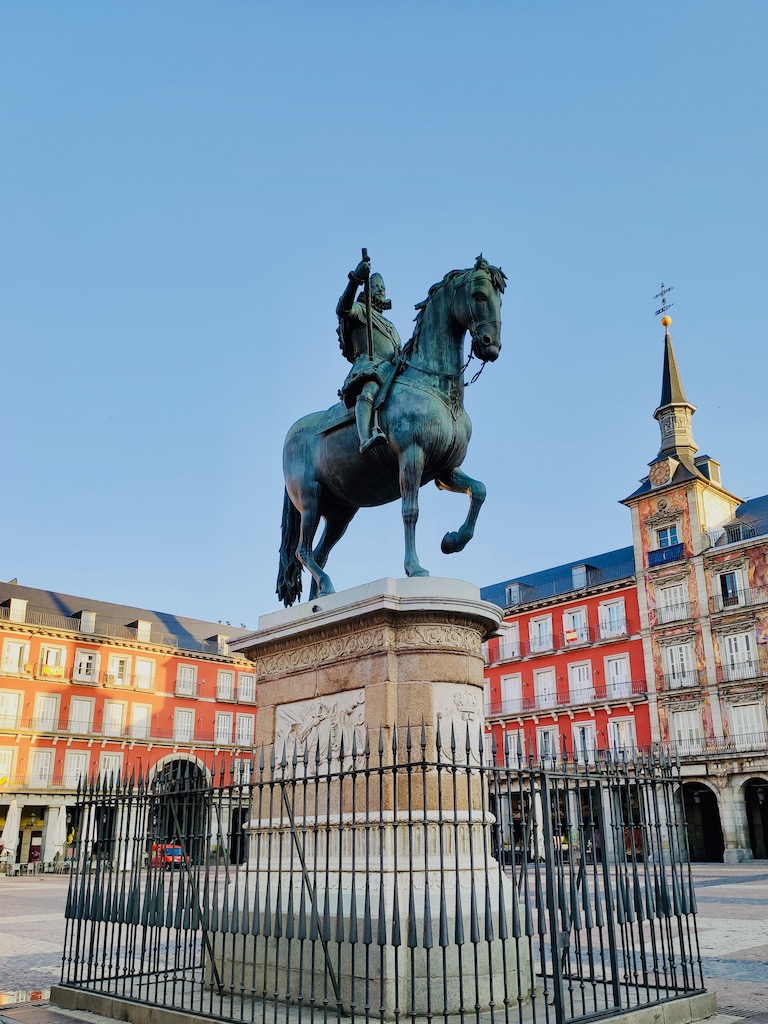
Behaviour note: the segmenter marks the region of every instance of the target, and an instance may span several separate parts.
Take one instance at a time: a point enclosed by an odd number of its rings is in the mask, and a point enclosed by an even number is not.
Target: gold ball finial
[[[672,322],[672,318],[668,315],[664,315],[661,319],[661,323],[666,329],[670,326]]]

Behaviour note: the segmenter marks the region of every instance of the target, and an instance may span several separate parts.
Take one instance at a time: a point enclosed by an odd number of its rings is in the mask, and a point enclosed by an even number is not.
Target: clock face
[[[655,486],[659,486],[668,480],[670,476],[670,467],[668,461],[652,464],[649,474],[650,482]]]

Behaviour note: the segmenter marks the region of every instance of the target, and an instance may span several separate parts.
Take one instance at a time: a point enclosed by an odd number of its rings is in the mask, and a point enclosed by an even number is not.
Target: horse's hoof
[[[459,533],[454,531],[446,533],[441,542],[441,549],[444,554],[455,553],[462,549],[461,539]]]
[[[418,577],[429,577],[430,573],[425,569],[419,566],[418,568],[411,571],[406,570],[406,574],[409,578]]]

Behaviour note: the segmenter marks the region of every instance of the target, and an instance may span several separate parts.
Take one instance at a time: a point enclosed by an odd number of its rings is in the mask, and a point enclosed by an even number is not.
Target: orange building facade
[[[20,835],[15,850],[0,852],[0,858],[9,863],[51,865],[67,855],[54,833],[63,806],[70,837],[76,825],[73,812],[78,784],[94,775],[129,776],[133,773],[172,773],[183,768],[207,774],[213,754],[229,756],[246,773],[255,731],[256,677],[250,661],[229,652],[228,641],[239,631],[227,626],[9,584],[0,584],[0,830],[13,800],[21,813]]]

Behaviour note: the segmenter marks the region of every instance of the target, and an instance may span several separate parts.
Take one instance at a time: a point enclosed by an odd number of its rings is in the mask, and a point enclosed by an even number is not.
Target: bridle
[[[471,302],[467,301],[467,306],[469,317],[469,322],[467,326],[472,341],[468,358],[461,368],[460,374],[462,377],[475,354],[474,350],[477,343],[479,330],[486,325],[496,325],[500,328],[502,321],[498,318],[487,318],[476,322],[472,315],[472,309]],[[451,300],[450,313],[454,319],[458,320],[454,307],[457,296],[460,290],[472,284],[474,279],[474,275],[478,273],[478,268],[473,268],[469,273],[473,275],[460,283],[455,290]],[[482,365],[469,381],[464,383],[465,388],[476,382],[487,364],[487,360],[482,360]]]

